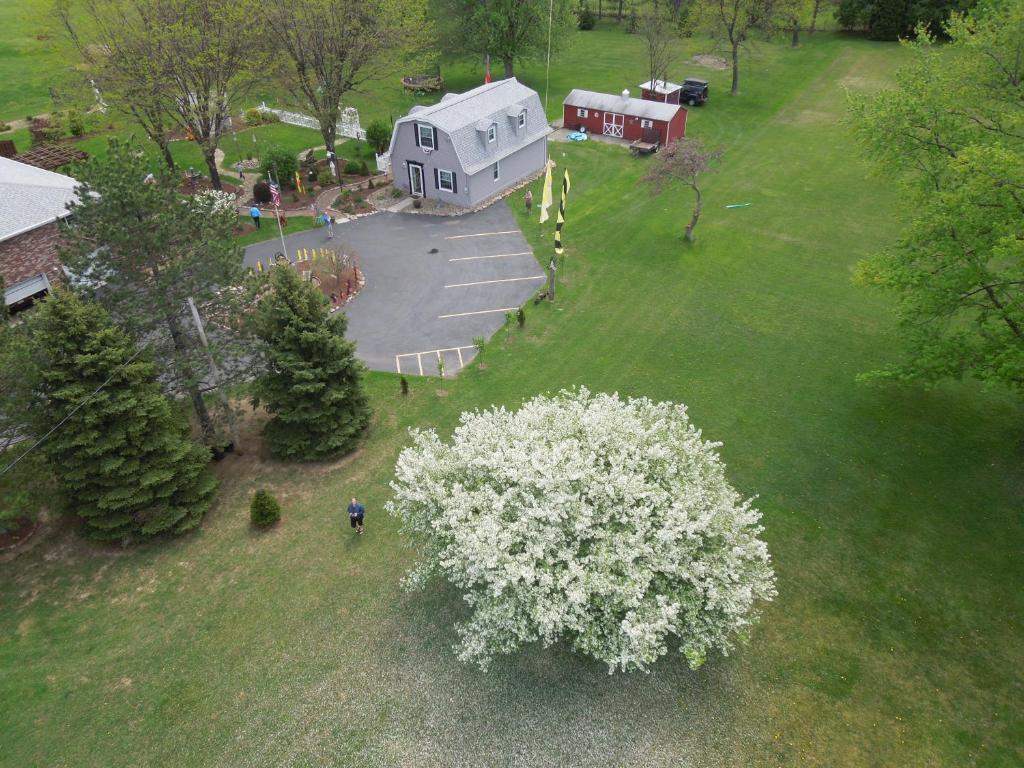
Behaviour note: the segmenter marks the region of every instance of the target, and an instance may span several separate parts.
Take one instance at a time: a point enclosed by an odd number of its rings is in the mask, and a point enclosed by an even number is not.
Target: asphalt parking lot
[[[499,203],[479,212],[455,217],[391,213],[381,213],[336,225],[334,239],[329,241],[325,228],[295,234],[285,239],[290,254],[297,248],[342,247],[357,254],[367,285],[347,306],[348,336],[357,343],[357,354],[371,369],[415,375],[438,375],[438,359],[443,360],[446,375],[455,373],[475,356],[474,337],[490,338],[504,322],[506,312],[514,311],[545,283],[546,278],[505,204]],[[259,258],[266,264],[280,249],[279,241],[273,240],[247,247],[244,263],[253,267]]]

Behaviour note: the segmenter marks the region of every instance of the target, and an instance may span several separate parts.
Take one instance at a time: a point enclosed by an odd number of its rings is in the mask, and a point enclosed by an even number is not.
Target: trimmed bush
[[[83,115],[79,110],[73,108],[68,111],[67,118],[68,129],[71,135],[75,137],[79,137],[83,136],[86,130]]]
[[[359,162],[354,160],[350,160],[346,162],[344,169],[344,173],[348,175],[359,175],[361,172],[361,166]]]
[[[365,160],[360,163],[360,174],[364,176],[369,176],[370,174],[369,168],[367,163]]]
[[[582,2],[577,12],[578,29],[582,31],[588,31],[593,29],[596,23],[596,19],[594,14],[589,7],[586,2]]]
[[[264,181],[260,181],[253,185],[253,197],[256,202],[262,204],[270,204],[272,197],[270,187],[268,183]]]
[[[392,132],[386,123],[380,120],[373,120],[366,129],[366,141],[374,149],[377,154],[383,154],[388,148],[390,144]]]
[[[298,161],[295,153],[280,145],[273,145],[266,150],[263,156],[260,171],[264,179],[270,179],[271,175],[275,176],[282,187],[292,188],[295,184],[294,176],[298,169]]]
[[[263,489],[256,491],[251,502],[250,513],[252,525],[262,528],[266,528],[280,521],[280,506],[276,498]]]
[[[335,183],[335,178],[329,167],[320,168],[316,178],[317,183],[324,187],[330,186]]]

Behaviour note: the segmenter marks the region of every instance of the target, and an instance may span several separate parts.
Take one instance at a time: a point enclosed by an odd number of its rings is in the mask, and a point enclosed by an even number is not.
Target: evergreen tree
[[[350,451],[368,423],[369,410],[362,387],[363,366],[354,357],[355,345],[344,338],[347,323],[343,313],[327,314],[327,300],[311,284],[303,282],[294,269],[281,265],[271,269],[268,294],[262,298],[254,317],[254,332],[266,343],[267,371],[254,382],[254,405],[262,402],[273,415],[263,434],[274,455],[291,458],[319,459]]]
[[[30,318],[34,343],[40,351],[38,405],[34,408],[37,433],[43,434],[68,418],[40,445],[71,504],[97,539],[124,540],[140,535],[185,531],[196,526],[212,500],[217,483],[208,468],[209,453],[189,439],[187,419],[176,411],[157,385],[155,366],[112,321],[99,305],[83,302],[71,294],[57,290]]]

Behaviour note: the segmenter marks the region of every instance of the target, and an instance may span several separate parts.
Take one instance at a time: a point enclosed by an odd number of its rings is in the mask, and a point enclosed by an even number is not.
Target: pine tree
[[[208,467],[209,452],[191,441],[187,420],[160,391],[154,365],[111,320],[100,306],[82,301],[67,292],[57,291],[30,318],[35,345],[41,350],[39,391],[42,396],[35,415],[40,435],[69,417],[41,446],[74,510],[84,519],[92,536],[106,540],[122,540],[169,531],[177,533],[196,527],[211,501],[217,484]]]
[[[262,298],[254,318],[254,332],[266,343],[267,371],[254,382],[254,402],[257,406],[262,402],[273,416],[263,432],[267,443],[274,455],[290,458],[319,459],[351,451],[368,422],[369,410],[362,388],[363,366],[354,357],[355,345],[344,338],[347,323],[343,313],[327,314],[325,297],[310,284],[303,282],[293,269],[284,265],[272,268],[267,295]]]

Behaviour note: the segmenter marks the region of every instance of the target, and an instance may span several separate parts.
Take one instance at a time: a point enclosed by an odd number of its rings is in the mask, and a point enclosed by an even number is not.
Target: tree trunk
[[[738,51],[738,44],[733,42],[732,49],[732,76],[731,95],[737,95],[739,87]]]
[[[623,12],[624,0],[619,0],[618,4],[617,13],[617,19],[620,23],[623,17]]]
[[[822,0],[814,0],[812,14],[812,18],[809,29],[809,34],[813,35],[815,31],[816,27],[816,22],[817,16],[819,12]]]
[[[215,432],[212,420],[204,402],[192,366],[186,360],[186,351],[182,333],[177,320],[172,314],[166,314],[166,320],[179,363],[180,369],[186,380],[186,387],[199,422],[204,442],[208,442]]]
[[[209,170],[210,176],[211,187],[216,190],[222,190],[222,184],[217,167],[215,154],[215,150],[208,150],[204,147],[203,154]]]
[[[505,79],[513,78],[514,74],[514,59],[511,57],[504,57],[502,60],[504,65]]]
[[[693,209],[691,219],[686,228],[685,237],[689,243],[693,243],[695,240],[694,230],[697,225],[702,209],[702,195],[699,189],[696,185],[691,185],[695,192],[697,197],[695,205]]]
[[[799,21],[794,18],[793,22],[791,43],[792,47],[799,47]]]
[[[328,159],[328,167],[330,167],[330,159],[331,155],[335,155],[335,176],[340,186],[342,182],[341,174],[343,169],[336,156],[336,125],[325,125],[321,122],[321,134],[324,140]]]
[[[169,143],[166,138],[164,138],[157,142],[163,156],[164,160],[168,167],[173,173],[176,169],[176,165],[173,156],[170,151],[169,147]]]

